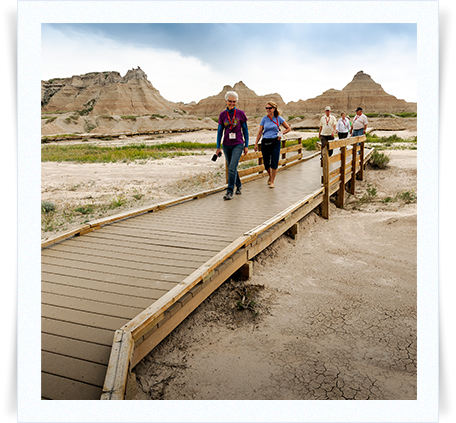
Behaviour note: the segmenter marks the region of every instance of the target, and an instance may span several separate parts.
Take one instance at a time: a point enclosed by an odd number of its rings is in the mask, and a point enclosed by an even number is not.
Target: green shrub
[[[55,205],[52,203],[48,201],[42,201],[41,204],[41,212],[43,213],[47,213],[54,212],[56,209]]]
[[[417,195],[413,190],[411,191],[404,191],[400,193],[397,194],[397,198],[398,198],[406,203],[406,204],[413,203],[417,201]]]
[[[372,156],[371,154],[370,162],[372,166],[382,169],[386,168],[390,160],[390,158],[387,154],[383,153],[377,151],[377,149],[374,149]]]

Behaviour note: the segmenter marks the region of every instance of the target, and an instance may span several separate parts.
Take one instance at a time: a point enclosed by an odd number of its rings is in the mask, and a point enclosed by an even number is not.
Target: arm
[[[261,124],[259,127],[259,129],[256,140],[254,150],[257,151],[258,151],[258,143],[260,139],[263,132],[264,128]]]
[[[283,125],[285,128],[284,132],[283,130],[283,135],[284,135],[291,131],[291,127],[289,125],[285,120],[283,123]]]
[[[217,135],[217,145],[216,154],[222,153],[221,152],[221,143],[223,131],[223,129],[222,125],[219,124],[218,126]]]
[[[248,129],[247,124],[246,122],[242,122],[241,126],[245,141],[244,148],[244,155],[248,153],[249,137]]]

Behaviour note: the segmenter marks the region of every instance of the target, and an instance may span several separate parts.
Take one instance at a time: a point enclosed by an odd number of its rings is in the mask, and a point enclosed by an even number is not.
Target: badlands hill
[[[165,114],[172,115],[181,112],[177,105],[163,98],[148,80],[146,75],[139,67],[135,69],[130,69],[123,78],[118,72],[98,72],[62,79],[54,79],[47,81],[42,81],[41,85],[42,97],[41,103],[42,111],[48,112],[55,111],[85,111],[91,115],[130,115]]]
[[[216,119],[225,106],[224,97],[226,92],[233,90],[239,94],[238,107],[246,112],[251,124],[259,124],[254,117],[263,116],[265,103],[271,100],[276,102],[285,116],[306,116],[290,122],[293,129],[306,129],[318,127],[318,119],[327,105],[331,105],[333,113],[337,115],[342,111],[353,114],[357,106],[361,106],[367,113],[386,113],[417,112],[417,104],[406,102],[386,93],[380,85],[362,71],[358,72],[350,83],[341,90],[330,89],[317,97],[296,102],[285,103],[279,94],[258,95],[241,81],[232,86],[226,85],[218,94],[190,104],[176,103],[166,100],[147,78],[146,74],[139,67],[128,71],[124,78],[117,72],[95,72],[68,78],[57,78],[41,82],[42,99],[41,104],[43,114],[42,125],[42,136],[64,134],[106,134],[139,133],[209,129],[217,129]],[[379,129],[397,130],[406,123],[404,119],[384,119],[378,121]]]
[[[245,112],[247,116],[263,116],[265,111],[264,109],[266,101],[274,101],[278,106],[280,110],[286,110],[287,106],[280,95],[276,93],[262,96],[258,96],[254,91],[250,89],[241,81],[232,87],[228,85],[224,86],[221,92],[216,95],[207,98],[200,101],[191,109],[190,113],[196,116],[203,117],[218,117],[225,104],[225,94],[229,91],[234,91],[238,93],[239,99],[237,107]]]
[[[353,113],[359,105],[365,111],[371,113],[392,113],[413,112],[417,112],[417,104],[398,99],[394,96],[386,93],[380,84],[376,83],[370,76],[362,71],[359,71],[354,77],[352,81],[341,90],[329,89],[319,96],[308,100],[288,103],[287,106],[290,111],[294,111],[299,114],[321,112],[327,104],[331,106],[333,113],[339,113],[343,111],[349,113]]]

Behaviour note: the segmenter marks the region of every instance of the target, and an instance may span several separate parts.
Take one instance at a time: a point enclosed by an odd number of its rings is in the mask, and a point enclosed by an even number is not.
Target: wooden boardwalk
[[[278,173],[275,189],[270,189],[263,178],[243,184],[242,194],[229,201],[222,201],[223,191],[195,200],[182,202],[164,209],[115,222],[83,235],[69,238],[42,249],[42,399],[69,400],[101,399],[102,395],[116,332],[175,289],[187,278],[245,234],[269,221],[304,198],[322,197],[322,169],[319,156]],[[157,319],[154,330],[173,314],[171,307]],[[231,259],[233,265],[223,277],[228,277],[244,263]],[[148,346],[152,347],[180,322],[172,324],[159,339]],[[186,300],[176,297],[174,306],[184,307]],[[133,360],[139,361],[149,350],[146,349]],[[197,306],[193,306],[179,318],[184,318]]]

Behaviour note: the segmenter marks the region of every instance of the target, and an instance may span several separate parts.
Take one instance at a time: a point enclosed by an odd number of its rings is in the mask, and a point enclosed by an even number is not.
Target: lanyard
[[[329,126],[329,122],[331,119],[331,117],[327,118],[328,117],[325,117],[326,125]]]
[[[272,118],[271,120],[271,117],[268,116],[268,117],[273,123],[277,125],[280,130],[280,123],[279,125],[278,121],[279,123],[278,118],[277,116],[277,122],[274,122]]]
[[[230,124],[230,131],[232,128],[232,124],[235,120],[236,111],[236,107],[234,110],[233,117],[233,121],[230,120],[229,112],[227,110],[227,117]]]

